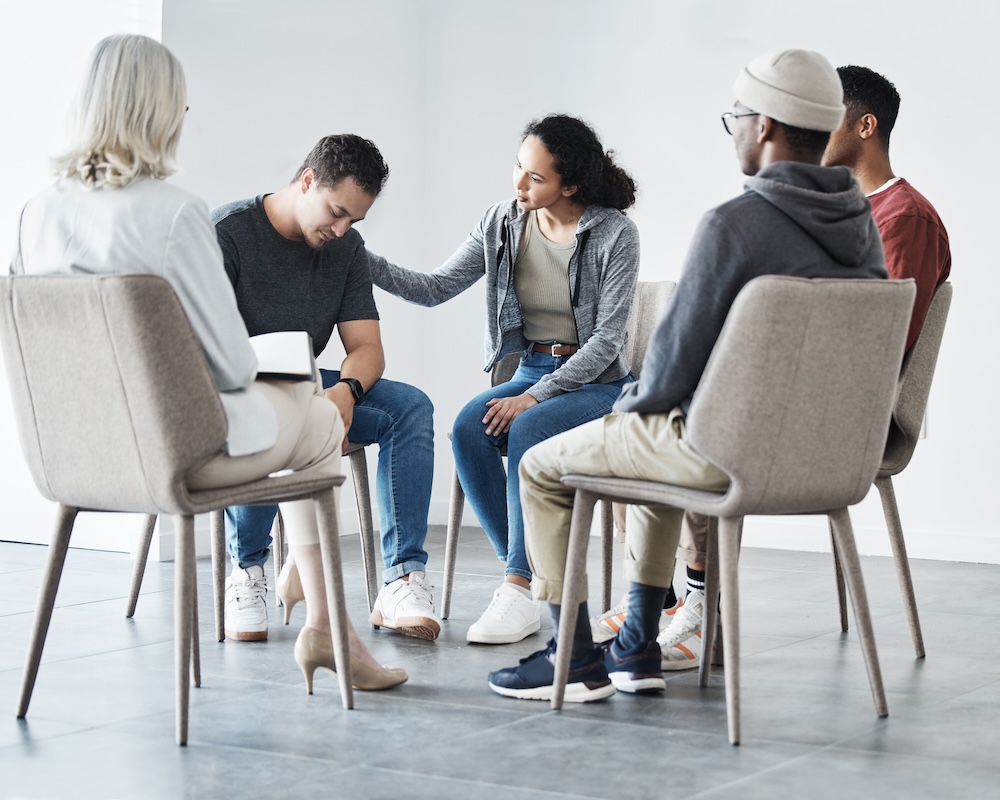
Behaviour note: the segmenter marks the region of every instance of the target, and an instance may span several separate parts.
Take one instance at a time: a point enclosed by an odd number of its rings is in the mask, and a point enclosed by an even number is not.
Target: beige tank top
[[[526,340],[543,343],[556,342],[571,344],[579,344],[571,303],[568,270],[570,261],[577,245],[576,240],[565,244],[554,243],[546,238],[539,230],[535,211],[530,211],[526,222],[524,236],[514,267],[514,287],[523,318],[523,332]]]

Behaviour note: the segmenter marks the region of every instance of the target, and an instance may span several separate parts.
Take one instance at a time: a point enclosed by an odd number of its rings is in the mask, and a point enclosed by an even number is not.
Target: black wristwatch
[[[347,377],[349,378],[342,378],[336,382],[339,383],[346,383],[349,387],[355,403],[358,403],[363,397],[365,393],[363,386],[359,380]]]

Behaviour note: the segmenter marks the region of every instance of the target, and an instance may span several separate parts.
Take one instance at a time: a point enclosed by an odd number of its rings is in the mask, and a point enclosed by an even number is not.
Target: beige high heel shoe
[[[277,579],[276,588],[277,595],[282,603],[284,615],[284,624],[289,625],[291,613],[294,605],[305,599],[304,592],[298,571],[290,554],[289,554]]]
[[[304,675],[308,694],[313,694],[313,674],[318,667],[326,667],[336,672],[331,636],[310,628],[303,628],[297,638],[294,649],[294,657]],[[373,667],[356,659],[351,658],[351,675],[353,687],[358,690],[373,691],[388,689],[403,683],[409,678],[407,672],[400,668]]]

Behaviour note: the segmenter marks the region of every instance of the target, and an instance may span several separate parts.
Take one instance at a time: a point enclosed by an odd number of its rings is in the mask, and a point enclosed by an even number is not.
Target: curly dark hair
[[[811,161],[819,163],[824,153],[830,138],[830,132],[820,131],[793,126],[773,120],[776,124],[783,128],[786,142],[790,149],[800,156],[806,157]]]
[[[353,134],[339,134],[324,137],[314,146],[291,181],[296,182],[306,169],[313,168],[317,186],[328,189],[334,188],[345,178],[352,178],[364,192],[374,198],[378,196],[388,178],[389,170],[379,150],[373,142]]]
[[[585,205],[595,204],[624,211],[635,203],[636,184],[632,177],[613,161],[613,152],[605,152],[594,130],[582,120],[566,115],[555,114],[529,122],[521,137],[536,136],[554,158],[555,168],[565,185],[578,187],[573,199]]]
[[[877,134],[885,150],[888,151],[890,135],[896,121],[900,105],[900,96],[895,86],[883,76],[865,67],[850,65],[837,68],[844,90],[844,99],[848,121],[852,124],[868,112],[878,120]]]

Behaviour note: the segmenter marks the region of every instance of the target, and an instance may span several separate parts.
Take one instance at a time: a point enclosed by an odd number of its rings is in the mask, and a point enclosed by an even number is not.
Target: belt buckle
[[[556,343],[552,343],[550,347],[552,357],[556,358],[561,357],[557,352],[557,348],[559,348],[563,345]]]

